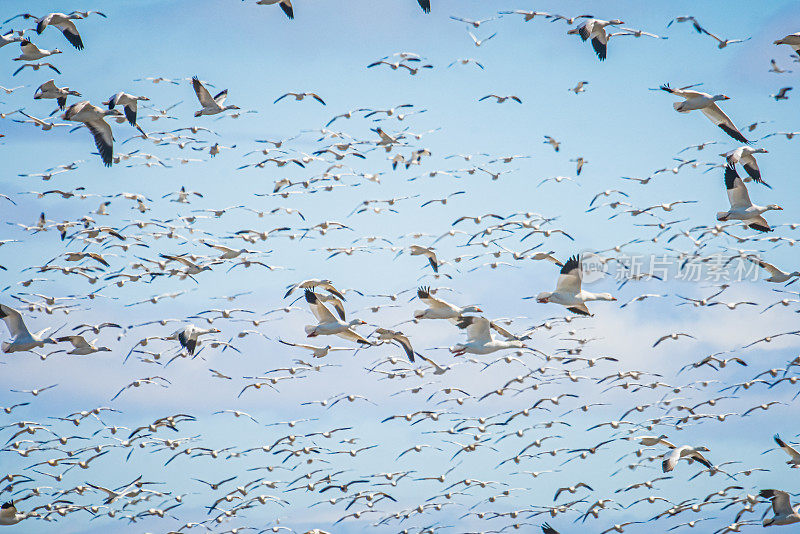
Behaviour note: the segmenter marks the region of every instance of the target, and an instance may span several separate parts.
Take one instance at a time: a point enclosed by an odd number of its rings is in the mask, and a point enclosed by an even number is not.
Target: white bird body
[[[517,339],[498,340],[494,338],[491,331],[493,328],[509,339],[514,337],[509,333],[484,317],[468,316],[463,316],[455,323],[459,328],[466,329],[468,338],[465,343],[458,343],[449,350],[455,355],[462,355],[466,353],[477,354],[481,355],[488,354],[501,350],[513,348],[526,348],[523,342]]]
[[[772,210],[783,210],[780,206],[773,204],[765,206],[761,206],[753,204],[750,198],[746,187],[736,171],[729,166],[725,170],[725,182],[730,205],[730,209],[726,212],[718,212],[716,218],[720,221],[726,221],[731,219],[744,221],[750,228],[763,232],[768,232],[772,231],[769,225],[762,215],[766,212]]]
[[[425,310],[418,310],[414,312],[414,319],[444,319],[455,320],[467,313],[482,313],[481,309],[475,306],[469,306],[461,307],[447,302],[432,296],[429,288],[420,287],[417,292],[418,298],[424,302],[429,307]]]
[[[551,292],[542,292],[536,298],[538,303],[556,303],[564,306],[570,311],[574,313],[587,316],[591,314],[586,306],[586,302],[599,300],[608,301],[614,301],[618,299],[607,293],[593,293],[581,289],[582,276],[581,261],[579,257],[573,256],[562,267],[555,291]]]
[[[763,523],[763,527],[778,525],[788,525],[800,522],[800,504],[792,506],[789,494],[781,490],[767,489],[760,492],[760,496],[771,500],[774,516],[770,518],[764,518]]]
[[[1,346],[3,353],[24,352],[31,351],[36,348],[40,348],[47,344],[55,344],[58,342],[51,337],[43,337],[43,335],[49,328],[43,330],[34,334],[30,333],[18,311],[0,303],[0,317],[6,324],[12,337],[15,338],[10,342],[3,342]]]
[[[345,339],[366,345],[372,345],[369,341],[351,329],[357,325],[366,324],[363,320],[356,319],[346,322],[334,316],[322,302],[314,292],[307,289],[305,292],[305,298],[309,305],[312,312],[318,321],[318,325],[309,325],[305,326],[305,331],[308,337],[314,337],[322,335],[337,335]]]

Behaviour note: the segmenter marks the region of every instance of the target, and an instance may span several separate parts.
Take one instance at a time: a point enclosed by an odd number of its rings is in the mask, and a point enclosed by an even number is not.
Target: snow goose
[[[753,181],[769,186],[762,179],[760,170],[755,159],[754,154],[759,153],[768,153],[767,149],[759,148],[756,149],[749,146],[742,146],[725,153],[719,155],[726,158],[728,165],[732,167],[738,163],[742,165],[747,173]]]
[[[67,96],[83,96],[79,92],[71,90],[67,87],[58,88],[55,84],[53,79],[50,80],[39,86],[35,92],[34,99],[56,99],[59,107],[62,111],[65,108]]]
[[[729,135],[736,140],[745,143],[750,143],[737,128],[729,117],[720,109],[716,103],[718,101],[731,99],[723,94],[719,94],[712,96],[706,93],[697,91],[689,90],[690,86],[677,89],[672,89],[667,83],[659,87],[662,90],[685,99],[684,102],[677,102],[673,104],[675,110],[681,113],[687,113],[694,110],[700,110],[713,122]]]
[[[793,48],[796,52],[800,53],[800,32],[796,33],[790,34],[778,40],[774,41],[774,45],[788,45]]]
[[[189,355],[194,355],[197,346],[199,342],[198,336],[216,333],[220,333],[220,330],[215,328],[207,328],[209,329],[199,328],[191,324],[176,331],[166,339],[177,339],[180,343],[182,347],[186,348]]]
[[[516,102],[521,104],[522,102],[520,98],[514,95],[510,95],[502,96],[494,94],[490,94],[480,98],[478,101],[483,101],[487,99],[492,98],[496,99],[496,103],[503,103],[508,100],[512,100]]]
[[[468,337],[466,343],[458,343],[449,349],[456,357],[466,353],[477,354],[489,354],[500,350],[512,348],[526,348],[523,342],[517,339],[504,329],[494,323],[483,317],[471,316],[463,316],[456,322],[456,326],[462,329],[466,329]],[[508,339],[505,340],[496,340],[491,332],[492,328]]]
[[[675,467],[680,459],[687,459],[690,461],[696,461],[708,468],[712,467],[711,463],[703,457],[702,452],[709,452],[710,449],[704,446],[694,447],[687,445],[677,447],[665,455],[662,464],[662,470],[664,473],[672,471]]]
[[[779,447],[790,456],[790,460],[785,462],[793,468],[800,467],[800,453],[794,448],[783,441],[777,433],[774,437],[774,440]]]
[[[411,256],[423,255],[427,258],[434,272],[438,274],[438,269],[441,262],[437,258],[435,253],[433,249],[417,245],[411,245],[409,250]]]
[[[791,505],[790,497],[788,493],[784,491],[772,489],[768,489],[759,491],[759,496],[771,500],[774,516],[770,518],[763,518],[763,527],[775,525],[787,525],[800,522],[800,505]]]
[[[393,341],[401,346],[412,363],[415,361],[415,352],[407,336],[406,336],[401,332],[378,327],[375,332],[378,334],[378,339],[382,341],[392,342]]]
[[[271,5],[278,4],[283,11],[289,19],[294,19],[294,15],[293,8],[291,0],[260,0],[255,4],[262,5]]]
[[[124,92],[118,92],[101,104],[108,106],[109,109],[113,109],[117,106],[122,107],[125,115],[130,125],[138,128],[137,121],[137,105],[138,101],[149,101],[149,97],[139,96],[134,96]]]
[[[789,273],[784,271],[769,263],[752,256],[748,256],[745,258],[770,272],[770,277],[763,279],[768,282],[781,283],[791,280],[794,277],[800,277],[800,271],[796,271]]]
[[[366,324],[363,320],[356,319],[346,322],[336,318],[320,300],[312,290],[305,289],[305,298],[309,305],[312,312],[318,321],[317,325],[309,325],[305,326],[305,331],[308,337],[315,337],[321,335],[335,335],[365,345],[371,345],[372,343],[351,329],[358,325]]]
[[[19,42],[23,39],[21,36],[17,35],[15,31],[12,30],[0,36],[0,48],[6,45],[10,44],[14,42]]]
[[[722,49],[726,47],[730,44],[741,43],[749,40],[750,37],[743,39],[723,39],[708,31],[703,28],[701,32],[711,37],[718,42],[718,49]]]
[[[771,94],[770,97],[772,98],[776,101],[784,100],[788,100],[788,98],[787,93],[793,89],[792,87],[783,87],[777,92],[779,93]]]
[[[327,105],[324,101],[320,96],[313,92],[302,92],[304,93],[287,92],[276,99],[273,103],[277,103],[288,96],[293,96],[296,101],[302,101],[306,96],[310,96],[319,102],[323,105]]]
[[[497,35],[497,31],[488,37],[484,39],[478,39],[472,32],[468,32],[474,43],[476,47],[479,47],[487,41],[491,39]]]
[[[37,19],[37,23],[36,32],[41,35],[45,28],[49,26],[55,27],[60,30],[66,39],[78,50],[83,50],[84,46],[80,35],[72,19],[79,19],[84,18],[78,14],[50,13],[40,18],[25,13],[24,18],[33,18]]]
[[[607,56],[607,49],[608,37],[606,33],[605,28],[610,25],[614,26],[624,24],[623,21],[615,19],[607,21],[592,18],[585,21],[579,26],[566,32],[571,35],[578,34],[583,41],[590,40],[595,51],[598,57],[601,61],[605,60]]]
[[[88,343],[82,335],[73,335],[71,336],[60,337],[55,340],[62,342],[70,342],[74,348],[66,354],[79,355],[87,355],[99,352],[111,352],[111,348],[100,346],[102,347],[95,347],[96,339]]]
[[[288,286],[288,290],[284,296],[286,299],[296,288],[304,289],[321,288],[335,296],[341,300],[346,300],[342,292],[341,292],[335,288],[330,280],[326,279],[308,279]]]
[[[34,61],[56,54],[62,53],[59,49],[47,50],[41,49],[27,39],[23,39],[20,41],[21,53],[20,57],[14,58],[14,61]]]
[[[416,320],[423,319],[448,319],[452,320],[459,319],[466,313],[483,313],[480,308],[472,305],[463,307],[457,306],[435,297],[433,297],[430,288],[426,287],[420,287],[417,291],[417,297],[429,307],[425,310],[418,310],[414,311],[414,317]]]
[[[226,89],[220,92],[213,98],[197,76],[192,78],[192,85],[202,109],[195,112],[194,116],[199,117],[203,115],[215,115],[231,109],[241,109],[237,106],[231,105],[223,106],[226,99],[228,90]]]
[[[27,518],[27,515],[22,513],[18,513],[13,501],[9,501],[2,504],[0,508],[0,525],[14,525]]]
[[[18,311],[0,303],[0,317],[5,323],[8,328],[11,335],[14,339],[10,342],[3,342],[1,346],[3,353],[22,352],[30,351],[35,348],[43,347],[46,344],[57,344],[57,341],[51,337],[41,337],[50,328],[47,328],[34,334],[30,333]]]
[[[62,116],[64,120],[79,122],[83,123],[91,133],[93,135],[96,147],[105,166],[110,167],[113,161],[113,136],[111,128],[103,119],[107,116],[122,116],[121,112],[117,110],[104,110],[101,108],[93,105],[88,101],[82,101],[72,105],[67,108]]]
[[[591,316],[585,303],[589,301],[616,301],[617,299],[608,293],[592,293],[581,289],[582,273],[581,258],[573,255],[561,268],[556,290],[552,292],[541,292],[535,299],[540,303],[554,303],[564,305],[570,312],[586,316]]]
[[[735,170],[730,167],[726,167],[724,177],[729,200],[731,208],[726,212],[718,212],[716,217],[718,221],[727,221],[732,219],[744,221],[749,228],[763,232],[771,232],[772,230],[767,222],[761,215],[767,211],[784,209],[778,205],[772,204],[765,206],[759,206],[752,203],[745,185]]]

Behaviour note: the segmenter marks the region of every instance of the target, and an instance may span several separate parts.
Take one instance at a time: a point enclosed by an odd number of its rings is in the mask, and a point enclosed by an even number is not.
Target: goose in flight
[[[220,92],[212,98],[210,94],[198,77],[196,76],[192,78],[192,85],[202,109],[195,112],[194,116],[199,117],[203,115],[215,115],[228,110],[237,109],[241,109],[237,106],[231,105],[223,106],[226,99],[228,90],[226,89]]]
[[[86,18],[75,12],[68,15],[63,13],[50,13],[40,18],[30,14],[22,14],[23,18],[27,19],[31,18],[36,19],[37,24],[36,31],[38,34],[42,34],[46,27],[51,26],[55,27],[60,30],[69,43],[78,50],[83,50],[84,44],[78,31],[72,20]]]
[[[791,506],[790,496],[787,492],[773,489],[766,489],[759,492],[760,497],[771,500],[773,512],[773,517],[763,519],[763,527],[778,525],[787,525],[800,522],[800,505]]]
[[[774,41],[774,45],[787,45],[791,47],[795,52],[800,53],[800,32],[790,34],[778,40]]]
[[[52,78],[38,87],[34,95],[34,99],[56,99],[58,105],[61,110],[65,109],[66,101],[68,96],[83,96],[79,92],[71,90],[67,87],[62,87],[60,88],[56,86]]]
[[[782,87],[778,92],[778,93],[770,95],[770,97],[774,99],[776,101],[784,100],[788,100],[789,98],[786,94],[794,88],[790,87]]]
[[[775,204],[771,204],[766,206],[759,206],[752,203],[745,185],[734,168],[726,167],[724,177],[726,187],[731,208],[726,212],[718,212],[716,217],[718,221],[727,221],[732,219],[744,221],[749,228],[762,232],[771,232],[772,230],[767,222],[763,217],[763,213],[773,210],[782,210],[783,208]]]
[[[271,5],[278,4],[279,6],[289,19],[294,19],[294,15],[293,8],[291,0],[259,0],[255,4],[262,5]]]
[[[521,104],[522,102],[520,98],[514,95],[510,95],[502,96],[494,94],[490,94],[483,97],[477,101],[483,101],[487,99],[492,98],[496,99],[496,103],[502,104],[508,100],[512,100],[517,102]]]
[[[438,273],[438,268],[441,263],[437,258],[435,253],[433,249],[417,245],[410,245],[410,255],[413,256],[422,255],[426,257],[432,268],[435,273]]]
[[[66,354],[79,355],[87,355],[99,352],[111,352],[111,349],[107,347],[97,347],[95,344],[97,340],[96,339],[88,343],[82,335],[73,335],[72,336],[68,336],[56,338],[56,341],[61,342],[69,342],[75,347]]]
[[[401,332],[378,327],[375,332],[378,334],[378,338],[380,341],[395,342],[401,346],[405,352],[410,362],[415,362],[415,352],[407,336],[406,336]]]
[[[0,525],[14,525],[27,518],[27,514],[19,513],[16,508],[13,501],[4,502],[0,508]]]
[[[725,153],[719,155],[725,157],[729,166],[734,167],[737,163],[742,165],[745,170],[752,180],[758,183],[769,186],[762,180],[761,173],[755,158],[753,154],[760,153],[768,153],[767,149],[759,148],[753,148],[749,146],[742,146]]]
[[[306,96],[310,96],[319,102],[323,105],[327,105],[324,101],[320,96],[313,92],[302,92],[304,93],[287,92],[281,96],[276,99],[273,103],[277,103],[288,96],[293,96],[296,101],[302,101]]]
[[[13,60],[16,61],[34,61],[53,55],[62,53],[59,49],[47,50],[41,49],[27,39],[20,40],[21,55]]]
[[[677,447],[665,454],[662,464],[662,471],[665,473],[672,471],[675,467],[680,459],[687,459],[691,461],[696,461],[708,468],[712,468],[712,464],[702,455],[702,452],[709,452],[710,449],[704,446],[694,447],[687,445]]]
[[[341,292],[335,288],[330,280],[324,279],[325,280],[317,279],[309,279],[293,284],[289,286],[284,298],[290,296],[295,289],[309,289],[318,288],[323,289],[341,300],[346,300],[342,292]]]
[[[571,35],[578,34],[583,41],[591,40],[591,43],[598,57],[601,61],[605,60],[607,56],[607,45],[609,38],[605,29],[608,26],[615,26],[625,24],[622,20],[615,19],[608,21],[591,18],[586,20],[576,28],[570,29],[567,33]]]
[[[19,73],[26,68],[31,68],[36,71],[43,67],[47,67],[49,68],[58,74],[61,74],[61,71],[49,62],[39,62],[37,63],[26,63],[21,66],[15,70],[12,76],[15,76]]]
[[[69,106],[61,117],[65,120],[83,123],[93,136],[98,151],[105,166],[110,167],[113,162],[113,134],[110,125],[104,120],[106,116],[123,116],[119,110],[105,110],[99,107],[93,105],[88,101],[82,101]]]
[[[429,287],[420,287],[417,291],[417,297],[429,307],[425,310],[418,310],[414,311],[414,318],[418,320],[421,319],[448,319],[453,320],[460,319],[465,313],[483,313],[480,308],[472,305],[463,307],[457,306],[440,299],[432,296],[432,293]]]
[[[690,86],[677,89],[672,89],[668,84],[664,84],[659,88],[662,90],[685,99],[683,102],[677,102],[673,104],[675,110],[681,113],[687,113],[694,110],[699,110],[705,114],[708,118],[735,140],[745,143],[750,143],[737,128],[732,121],[718,106],[716,101],[729,100],[731,98],[723,94],[718,94],[713,96],[699,91],[689,90]]]
[[[578,255],[571,257],[560,270],[560,274],[555,291],[551,292],[540,292],[535,299],[540,303],[556,303],[564,306],[570,311],[577,314],[587,316],[591,316],[585,302],[600,300],[607,301],[616,301],[617,299],[608,293],[592,293],[581,289],[582,274],[581,259]]]
[[[793,468],[800,467],[800,453],[794,448],[783,441],[777,433],[774,437],[774,440],[779,447],[791,457],[786,463]]]
[[[526,348],[523,342],[518,339],[503,328],[483,317],[473,316],[463,316],[455,323],[459,328],[467,330],[467,341],[463,343],[458,343],[449,349],[456,357],[466,353],[477,354],[489,354],[500,350],[512,348]],[[490,330],[495,330],[507,339],[505,340],[496,340]]]
[[[41,337],[49,328],[43,330],[34,334],[31,334],[25,324],[20,313],[16,310],[0,303],[0,317],[5,323],[11,335],[14,339],[10,342],[3,342],[1,346],[3,353],[22,352],[30,351],[36,348],[42,347],[46,344],[55,344],[58,342],[51,337]]]
[[[478,39],[472,32],[468,32],[474,43],[476,47],[479,47],[487,41],[491,39],[497,35],[497,31],[488,37],[484,39]]]
[[[216,333],[220,333],[220,329],[213,328],[203,329],[190,324],[184,328],[181,329],[174,332],[168,339],[177,339],[180,343],[182,347],[186,348],[189,355],[194,355],[198,342],[198,336]]]
[[[351,329],[358,325],[367,324],[364,321],[357,319],[345,322],[335,317],[312,290],[306,288],[305,293],[305,298],[308,303],[313,314],[318,321],[318,325],[305,325],[305,331],[308,337],[315,337],[321,335],[335,335],[365,345],[373,345],[366,339]]]
[[[756,264],[760,267],[765,269],[770,275],[770,277],[763,279],[768,282],[779,283],[787,282],[794,277],[800,278],[800,271],[795,271],[790,273],[784,271],[769,263],[752,256],[746,256],[746,259]]]
[[[730,44],[741,43],[750,40],[750,37],[743,39],[723,39],[710,32],[703,28],[701,33],[703,33],[711,37],[718,42],[718,49],[722,49],[726,47]]]
[[[137,105],[138,101],[149,101],[149,97],[131,95],[124,92],[118,92],[101,104],[108,106],[109,109],[113,109],[117,106],[122,107],[124,114],[130,125],[136,127],[144,134],[144,132],[137,126]]]

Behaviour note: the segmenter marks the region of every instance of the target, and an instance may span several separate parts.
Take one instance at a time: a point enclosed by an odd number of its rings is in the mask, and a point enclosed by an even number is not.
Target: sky
[[[610,496],[625,506],[649,493],[620,497],[615,489],[660,475],[658,460],[631,471],[636,444],[619,439],[585,460],[539,458],[518,466],[497,466],[535,438],[554,433],[553,447],[576,449],[628,434],[591,425],[616,419],[630,407],[661,402],[633,420],[676,414],[665,401],[692,405],[728,393],[719,391],[794,359],[799,342],[794,335],[743,349],[761,337],[797,329],[797,303],[763,310],[787,295],[763,279],[727,279],[739,261],[715,275],[714,266],[740,254],[754,254],[789,271],[797,269],[797,214],[800,204],[791,171],[798,166],[797,140],[766,134],[796,131],[796,100],[775,101],[770,95],[795,82],[797,73],[769,73],[769,60],[796,71],[789,49],[771,43],[798,29],[800,10],[795,2],[541,2],[433,1],[432,14],[424,15],[415,1],[294,2],[295,19],[289,22],[278,7],[234,0],[165,2],[36,2],[37,13],[91,9],[107,14],[76,22],[87,48],[78,52],[52,27],[30,37],[42,48],[63,50],[51,60],[63,74],[18,69],[16,45],[0,48],[3,87],[24,86],[0,97],[0,114],[19,109],[44,119],[56,106],[31,99],[36,87],[51,78],[97,104],[119,91],[149,97],[139,108],[139,124],[150,133],[203,125],[196,150],[142,140],[131,125],[112,123],[116,153],[155,154],[166,166],[142,166],[141,156],[104,168],[86,132],[61,126],[45,133],[12,114],[0,120],[1,194],[0,240],[16,240],[0,247],[0,302],[20,310],[32,332],[49,327],[63,334],[81,323],[115,322],[127,328],[103,330],[97,342],[113,350],[88,356],[3,354],[0,405],[31,401],[6,417],[6,425],[21,420],[48,424],[54,432],[87,436],[74,447],[116,440],[97,420],[74,426],[51,418],[104,405],[120,411],[100,417],[108,424],[136,428],[168,414],[190,413],[198,420],[180,425],[178,433],[160,430],[131,450],[112,448],[88,470],[70,469],[59,482],[38,473],[34,483],[62,491],[87,482],[117,488],[141,475],[160,491],[187,495],[172,519],[141,518],[135,523],[79,511],[53,523],[32,519],[15,528],[31,533],[159,532],[215,517],[204,508],[224,494],[192,479],[218,480],[237,475],[236,485],[263,476],[279,484],[257,490],[288,501],[248,509],[211,530],[284,524],[300,532],[316,527],[336,533],[418,531],[434,524],[443,532],[479,531],[509,525],[507,517],[488,521],[467,514],[472,510],[518,510],[553,502],[555,489],[584,481],[593,488],[573,513],[529,519],[537,525],[545,519],[565,534],[593,501]],[[741,413],[762,402],[786,402],[751,416],[636,429],[711,448],[711,460],[733,472],[755,466],[769,470],[733,479],[704,475],[687,482],[700,468],[682,463],[654,494],[678,503],[735,484],[751,495],[766,486],[794,491],[780,451],[766,453],[776,432],[791,441],[794,385],[745,389],[703,413]],[[287,285],[322,277],[347,290],[348,315],[376,325],[404,331],[417,351],[453,368],[440,377],[426,371],[393,380],[368,369],[401,349],[391,345],[333,353],[318,362],[332,366],[238,396],[248,379],[311,356],[277,341],[306,342],[303,326],[314,322],[302,298],[285,314]],[[111,264],[103,276],[165,254],[216,254],[198,239],[259,251],[248,255],[275,269],[220,263],[188,280],[165,276],[122,286],[37,269],[66,251],[84,250],[85,243],[50,232],[25,232],[43,211],[51,223],[89,217],[134,236],[160,229],[127,226],[143,220],[178,226],[179,238],[148,236],[143,247],[85,249],[104,253]],[[718,155],[739,146],[699,113],[676,114],[675,97],[655,89],[667,83],[731,97],[720,105],[756,146],[769,150],[757,159],[769,188],[747,183],[754,203],[779,203],[784,211],[768,213],[777,241],[701,235],[728,206]],[[515,361],[485,365],[446,352],[465,336],[446,321],[407,322],[423,304],[412,298],[418,284],[443,288],[439,296],[457,304],[478,304],[489,319],[511,318],[510,330],[520,334],[551,319],[555,326],[533,330],[527,346],[551,355],[586,344],[582,355],[615,357],[589,369],[527,352]],[[342,470],[353,479],[387,471],[415,471],[390,491],[398,502],[375,504],[384,514],[443,499],[443,484],[409,479],[438,475],[454,465],[449,482],[469,478],[498,481],[494,487],[468,489],[447,507],[375,527],[377,513],[337,523],[346,504],[328,504],[331,493],[288,491],[286,483],[315,468]],[[562,308],[525,298],[554,288],[559,269],[551,262],[481,255],[501,248],[520,252],[535,245],[563,260],[580,252],[640,261],[644,271],[668,264],[664,280],[617,281],[615,260],[586,289],[613,293],[619,302],[589,304],[594,316],[561,323]],[[305,434],[340,427],[361,446],[379,445],[355,456],[319,454],[317,464],[294,464],[268,452],[223,459],[179,457],[164,467],[172,452],[160,450],[156,438],[192,438],[196,446],[239,451],[271,443],[292,432]],[[169,335],[201,311],[219,307],[249,309],[270,319],[262,325],[223,319],[213,324],[236,350],[204,344],[198,358],[162,363],[180,352],[175,341],[150,344],[162,357],[150,364],[128,353],[145,336]],[[519,8],[611,19],[667,38],[614,37],[604,63],[562,23],[507,14],[473,29],[449,16],[482,19]],[[322,127],[334,116],[357,108],[386,109],[404,104],[415,113],[404,119],[340,118],[327,130],[370,141],[357,147],[367,156],[256,168],[263,139],[286,142],[268,156],[306,156],[328,145]],[[539,399],[564,393],[576,394],[512,430],[559,418],[570,423],[494,442],[507,429],[495,426],[475,452],[453,456],[471,433],[439,434],[463,418],[515,413]],[[424,259],[408,254],[410,244],[429,246],[451,229],[475,233],[498,221],[452,222],[489,212],[517,220],[538,214],[564,233],[545,236],[498,230],[471,241],[461,233],[434,243],[442,275],[435,278]],[[444,386],[456,386],[478,397],[542,366],[540,389],[441,406],[427,397]],[[193,118],[198,105],[189,80],[194,75],[224,90],[241,115]],[[605,512],[585,523],[598,532],[623,521],[645,521],[624,529],[635,534],[656,525],[646,521],[669,505],[660,502]],[[318,178],[336,162],[344,175],[333,190],[271,197],[276,180]],[[624,190],[626,202],[639,207],[684,200],[673,211],[635,217],[606,206],[586,212],[597,192]],[[625,370],[641,370],[674,387],[640,391],[607,388],[598,379]],[[399,52],[412,52],[434,67],[413,75],[370,63]],[[20,300],[91,294],[98,298],[66,301],[76,308],[51,314],[27,310]],[[719,50],[714,40],[670,19],[691,14],[713,34],[748,40]],[[24,456],[4,450],[7,471],[31,474],[30,465],[56,454],[49,451]],[[749,363],[715,369],[680,369],[717,351]],[[758,305],[695,307],[682,298],[707,298],[721,282],[730,285],[719,299]],[[386,417],[422,410],[446,410],[439,421],[380,423]],[[734,521],[737,507],[704,509],[709,533]],[[251,244],[232,238],[239,230],[287,227],[291,230]],[[700,279],[677,274],[684,255],[707,256]],[[390,154],[376,146],[375,127],[407,136]],[[391,169],[392,156],[428,148],[421,165]],[[137,377],[167,377],[170,387],[142,386],[110,398]],[[343,393],[367,397],[328,408],[301,404]],[[44,180],[29,175],[76,160],[78,169]],[[630,181],[679,164],[673,157],[697,160],[676,172],[659,173],[645,185]],[[274,101],[287,91],[316,91],[327,105],[308,99]],[[356,213],[365,200],[400,199],[379,212]],[[365,245],[364,237],[379,237],[368,249],[329,258],[332,248]],[[2,20],[32,8],[27,2],[4,1]],[[185,205],[169,201],[182,186],[203,194]],[[35,194],[82,187],[87,199]],[[326,220],[350,227],[325,233],[304,230]],[[121,193],[142,194],[149,211],[141,214]],[[491,93],[518,96],[522,103],[478,101]],[[685,513],[658,521],[660,531],[689,520]],[[693,336],[653,346],[660,335],[685,331]],[[50,496],[24,499],[20,511],[55,500]],[[659,229],[635,225],[679,220],[654,241]],[[59,384],[37,397],[10,391]],[[98,504],[99,495],[67,496],[77,504]],[[315,439],[328,450],[350,448],[337,440]],[[397,458],[402,451],[421,442],[433,447]],[[31,22],[16,18],[0,30],[31,27]],[[240,206],[217,218],[201,210]],[[463,190],[444,205],[420,205]],[[561,415],[586,403],[603,403],[588,411]],[[149,504],[133,503],[119,514],[145,511]],[[214,411],[245,410],[255,421]],[[491,504],[485,500],[505,488],[512,494]],[[213,158],[206,148],[214,143],[229,147]],[[136,302],[177,291],[156,305]],[[309,418],[292,429],[271,423]],[[169,318],[179,320],[166,325],[130,326]],[[474,358],[487,364],[513,351]],[[300,210],[299,215],[268,212],[282,206]],[[535,478],[512,472],[558,470]],[[665,295],[619,307],[646,293]],[[727,232],[742,238],[754,233],[737,226]],[[543,141],[547,135],[562,142],[558,152]],[[474,167],[504,172],[496,181]],[[448,64],[471,57],[484,66]],[[477,48],[467,31],[482,39],[498,34]],[[569,91],[579,81],[589,81],[580,95]],[[92,213],[108,200],[110,216]],[[148,117],[175,104],[165,119]],[[150,505],[169,506],[170,498],[153,498]],[[247,471],[269,465],[281,466],[273,472]],[[574,158],[588,161],[578,177]],[[568,380],[563,370],[592,379]],[[163,75],[178,84],[145,80]],[[357,173],[380,173],[378,183]],[[403,293],[396,301],[374,296]],[[211,368],[234,379],[213,378]],[[491,161],[515,154],[510,164]],[[220,298],[246,292],[232,303]],[[199,216],[190,226],[178,217]]]

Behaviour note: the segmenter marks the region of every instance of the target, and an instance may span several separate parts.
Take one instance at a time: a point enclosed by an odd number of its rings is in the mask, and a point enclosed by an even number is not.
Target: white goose
[[[616,301],[617,299],[608,293],[593,293],[581,289],[582,273],[581,260],[579,256],[573,256],[562,267],[555,292],[542,292],[535,299],[540,303],[554,303],[563,305],[570,311],[574,313],[587,316],[591,315],[585,303],[589,301]]]
[[[99,107],[93,105],[88,101],[82,101],[69,106],[61,117],[65,120],[83,123],[92,134],[98,151],[105,166],[110,167],[113,162],[113,134],[110,125],[103,120],[107,116],[121,116],[122,114],[117,110],[105,110]]]
[[[292,0],[260,0],[255,4],[262,5],[271,5],[278,4],[283,11],[289,19],[294,19],[293,7],[291,1]]]
[[[117,106],[122,107],[125,115],[130,125],[138,128],[137,121],[137,105],[138,101],[149,101],[149,97],[131,95],[124,92],[119,92],[101,104],[108,106],[109,109],[113,109]]]
[[[732,167],[737,163],[741,164],[752,180],[760,184],[768,185],[762,179],[759,167],[754,156],[757,153],[768,153],[767,149],[759,148],[753,148],[749,146],[742,146],[725,153],[719,155],[726,158],[728,165]]]
[[[672,89],[667,83],[659,87],[662,90],[685,99],[684,102],[677,102],[673,104],[675,110],[681,113],[687,113],[694,110],[699,110],[704,113],[707,117],[730,136],[736,140],[745,143],[750,143],[737,128],[732,121],[718,106],[715,102],[729,99],[731,98],[723,94],[718,94],[713,96],[699,91],[689,90],[689,86],[677,89]]]
[[[796,52],[800,53],[800,32],[794,33],[775,41],[774,42],[775,45],[788,45],[793,48]]]
[[[791,505],[790,497],[788,493],[784,491],[771,489],[760,490],[759,496],[771,500],[774,516],[770,518],[764,518],[763,523],[763,527],[775,525],[787,525],[800,522],[800,505]]]
[[[794,277],[800,277],[800,271],[795,271],[790,273],[782,270],[774,265],[759,259],[759,258],[751,256],[746,256],[747,259],[765,269],[770,275],[770,277],[763,279],[768,282],[781,283],[791,280]]]
[[[321,335],[335,335],[365,345],[371,345],[372,343],[351,329],[355,326],[366,324],[364,321],[357,319],[345,322],[335,317],[319,299],[313,291],[306,289],[305,296],[312,312],[318,321],[318,325],[305,325],[305,331],[308,337],[315,337]]]
[[[60,109],[64,110],[66,103],[67,96],[81,96],[81,93],[69,89],[69,87],[57,87],[54,82],[53,78],[38,87],[34,95],[34,99],[56,99]]]
[[[711,463],[703,457],[702,452],[709,452],[708,448],[704,446],[694,447],[687,445],[677,447],[665,455],[662,464],[662,471],[665,473],[672,471],[676,466],[680,459],[686,459],[690,461],[696,461],[708,468],[712,467]]]
[[[58,342],[51,337],[41,337],[49,328],[44,329],[34,334],[31,334],[25,324],[20,313],[16,310],[0,303],[0,317],[5,323],[8,328],[11,335],[14,339],[10,342],[3,342],[1,346],[3,353],[24,352],[42,347],[46,344],[55,344]]]
[[[198,336],[216,333],[220,333],[220,329],[213,328],[203,329],[191,324],[179,330],[178,330],[166,339],[177,339],[180,343],[182,347],[186,348],[189,355],[193,355],[198,344]]]
[[[192,85],[202,109],[195,112],[194,116],[199,117],[203,115],[215,115],[231,109],[241,109],[237,106],[233,105],[223,106],[226,99],[228,90],[226,89],[220,92],[213,98],[199,79],[196,76],[192,78]]]
[[[13,525],[18,523],[27,518],[27,514],[19,513],[18,512],[12,500],[3,504],[0,508],[0,525]]]
[[[461,318],[465,313],[483,313],[480,308],[472,305],[463,307],[457,306],[432,296],[429,287],[420,287],[417,291],[417,297],[429,307],[425,310],[418,310],[414,311],[414,317],[416,320],[423,319],[448,319],[453,320]]]
[[[53,55],[62,53],[59,49],[47,50],[38,48],[37,46],[27,39],[20,40],[21,55],[13,60],[16,61],[34,61]]]
[[[591,39],[592,45],[598,57],[601,61],[605,60],[607,55],[607,44],[609,39],[605,29],[607,26],[624,24],[623,21],[615,19],[608,21],[590,18],[582,23],[581,25],[568,31],[567,34],[578,34],[583,41]]]
[[[98,347],[95,344],[98,339],[88,342],[82,335],[74,335],[70,336],[60,337],[56,339],[59,342],[69,342],[75,347],[66,354],[79,355],[87,355],[99,352],[111,352],[110,348],[102,346]]]
[[[518,339],[507,331],[494,323],[483,317],[471,316],[463,316],[456,324],[459,328],[467,330],[467,341],[464,343],[458,343],[449,349],[456,357],[466,353],[477,354],[489,354],[500,350],[514,348],[526,348],[523,342]],[[491,331],[493,329],[508,339],[500,340],[495,339]]]
[[[753,204],[750,198],[746,187],[736,171],[730,167],[726,167],[724,177],[729,200],[731,208],[726,212],[718,212],[716,217],[718,221],[726,221],[731,219],[744,221],[749,228],[763,232],[771,232],[772,230],[762,214],[768,211],[775,210],[782,210],[783,208],[777,205],[772,204],[765,206],[760,206]]]
[[[71,20],[85,18],[76,14],[50,13],[37,19],[37,26],[36,30],[38,34],[41,34],[47,26],[53,26],[60,30],[66,39],[78,50],[82,50],[84,47],[81,37],[75,25]],[[37,18],[26,13],[25,18]]]

